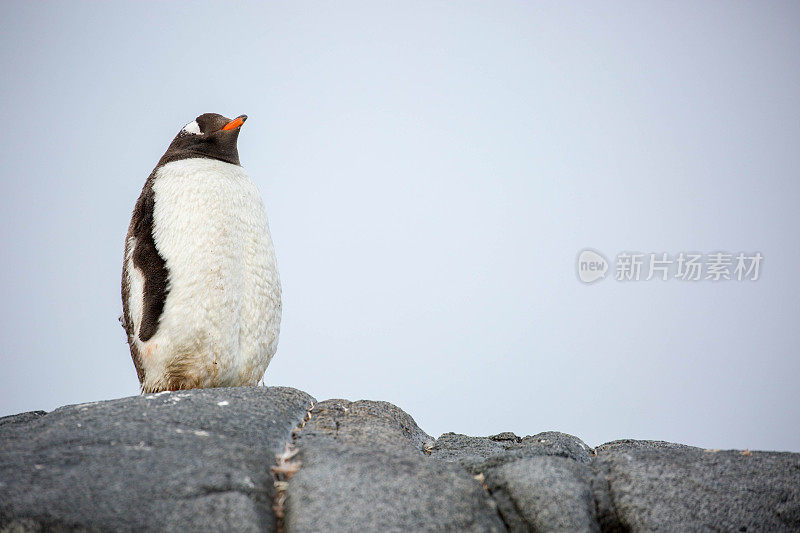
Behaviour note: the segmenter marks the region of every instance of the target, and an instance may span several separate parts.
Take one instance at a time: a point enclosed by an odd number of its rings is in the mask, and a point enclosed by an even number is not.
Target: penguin
[[[135,205],[125,241],[122,281],[123,324],[142,393],[195,388],[257,386],[277,349],[281,317],[281,287],[273,243],[262,198],[256,186],[240,164],[237,142],[246,114],[232,119],[213,113],[202,114],[179,131],[147,179]]]

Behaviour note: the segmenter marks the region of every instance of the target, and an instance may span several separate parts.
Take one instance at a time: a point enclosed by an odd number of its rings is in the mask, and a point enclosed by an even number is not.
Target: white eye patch
[[[200,127],[197,121],[193,121],[189,123],[182,130],[186,132],[197,135],[199,135],[202,133],[200,129]]]

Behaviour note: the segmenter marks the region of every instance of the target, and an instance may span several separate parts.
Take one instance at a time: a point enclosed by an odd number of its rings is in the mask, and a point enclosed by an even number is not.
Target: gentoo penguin
[[[277,349],[281,312],[281,290],[273,244],[260,192],[240,164],[236,140],[247,117],[243,115],[232,120],[218,114],[205,113],[181,129],[148,178],[136,203],[126,238],[122,279],[123,324],[143,393],[194,388],[257,385]]]

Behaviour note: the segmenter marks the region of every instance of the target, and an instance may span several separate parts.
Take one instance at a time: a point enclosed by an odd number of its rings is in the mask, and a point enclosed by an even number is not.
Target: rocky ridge
[[[437,531],[649,531],[653,530],[800,531],[800,453],[720,451],[655,441],[616,441],[592,449],[576,437],[551,431],[521,438],[511,433],[476,438],[448,432],[435,440],[419,428],[411,416],[392,404],[377,401],[317,400],[305,393],[285,386],[181,391],[63,407],[50,413],[34,412],[0,418],[0,531],[173,531],[198,529],[224,531]]]

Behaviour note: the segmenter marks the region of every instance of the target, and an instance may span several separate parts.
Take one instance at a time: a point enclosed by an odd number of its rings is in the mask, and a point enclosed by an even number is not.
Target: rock
[[[528,436],[521,439],[519,446],[537,455],[557,456],[573,460],[582,464],[590,464],[593,458],[594,450],[587,445],[579,438],[568,434],[552,431],[537,434],[533,436]]]
[[[331,399],[315,405],[311,413],[310,422],[295,434],[298,444],[309,443],[313,440],[334,440],[340,443],[354,446],[368,444],[374,447],[404,451],[410,448],[422,452],[426,446],[434,444],[434,439],[419,428],[412,417],[396,406],[387,402],[375,401],[360,401],[352,402],[340,399]]]
[[[51,413],[33,412],[0,418],[0,531],[138,531],[167,530],[274,531],[279,524],[287,531],[423,531],[428,530],[513,531],[800,531],[800,453],[713,451],[658,441],[616,441],[591,449],[577,437],[552,431],[524,437],[508,432],[483,438],[447,433],[434,441],[401,409],[385,402],[328,400],[307,411],[314,399],[295,389],[260,387],[182,391],[65,407]],[[271,466],[275,465],[279,481],[276,486]],[[292,440],[296,448],[284,448]]]
[[[29,531],[42,529],[140,531],[173,531],[190,529],[252,531],[272,530],[275,522],[272,511],[273,483],[270,467],[314,399],[302,392],[281,386],[226,389],[210,389],[164,393],[64,407],[45,415],[20,415],[0,420],[0,529]]]
[[[331,400],[315,405],[310,421],[295,435],[302,467],[288,485],[285,523],[287,531],[428,531],[432,530],[485,531],[500,531],[505,529],[493,503],[477,480],[455,464],[431,460],[424,452],[434,441],[417,427],[412,418],[393,405],[382,402]]]
[[[453,433],[445,433],[436,440],[431,452],[431,456],[442,461],[456,462],[468,469],[474,474],[480,473],[480,466],[490,457],[502,456],[506,449],[500,444],[486,437],[474,437]]]
[[[800,454],[763,452],[714,452],[683,445],[653,441],[618,441],[600,446],[594,451],[577,438],[561,433],[550,432],[522,438],[508,432],[483,439],[447,433],[435,442],[431,456],[440,460],[459,463],[471,474],[481,474],[509,530],[648,531],[662,529],[685,531],[713,530],[730,531],[777,530],[800,531]]]
[[[7,424],[13,424],[29,422],[46,415],[47,413],[44,411],[33,411],[29,412],[26,412],[0,418],[0,426]]]
[[[557,432],[546,432],[522,438],[509,432],[483,438],[448,433],[437,439],[430,456],[438,460],[459,463],[472,474],[482,476],[508,529],[512,531],[594,531],[599,529],[596,519],[591,484],[594,473],[588,465],[592,460],[592,450],[577,437]]]
[[[526,457],[489,468],[485,474],[486,484],[497,503],[506,524],[511,531],[599,531],[591,485],[593,474],[592,469],[573,460],[558,456],[544,455],[536,457]]]
[[[598,477],[595,485],[601,522],[605,528],[644,531],[663,529],[684,531],[800,531],[800,453],[715,451],[668,443],[648,441],[620,441],[597,447],[597,458],[594,464]]]
[[[550,431],[522,438],[510,432],[488,437],[473,437],[452,433],[447,433],[441,436],[432,447],[431,456],[437,459],[450,462],[455,461],[474,474],[478,474],[490,467],[526,457],[543,456],[558,456],[574,460],[582,464],[590,464],[593,450],[577,437],[562,433]]]

